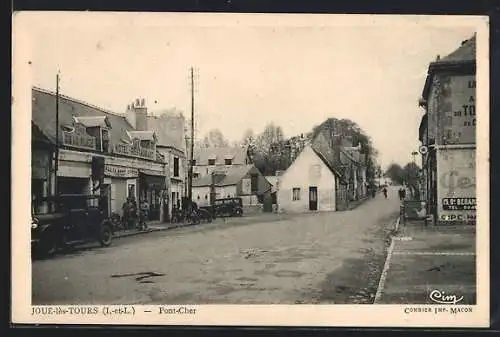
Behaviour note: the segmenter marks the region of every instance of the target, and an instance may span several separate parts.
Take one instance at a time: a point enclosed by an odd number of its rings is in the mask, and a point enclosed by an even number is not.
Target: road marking
[[[374,304],[376,304],[379,302],[382,295],[385,283],[385,282],[389,268],[391,259],[393,252],[395,244],[395,242],[394,238],[395,237],[391,238],[391,243],[389,247],[387,255],[383,269],[381,275],[374,300]],[[399,216],[396,221],[397,227],[399,223]]]
[[[431,256],[435,255],[448,256],[473,256],[477,255],[473,252],[421,252],[401,251],[400,251],[392,253],[395,255],[427,255]]]

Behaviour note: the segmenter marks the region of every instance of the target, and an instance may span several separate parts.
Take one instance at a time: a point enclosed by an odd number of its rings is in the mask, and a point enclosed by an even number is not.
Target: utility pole
[[[58,179],[59,157],[59,79],[59,70],[56,76],[56,100],[55,104],[56,120],[56,130],[55,153],[55,157],[54,172],[55,176],[54,181],[55,186],[54,187],[56,197],[59,193],[58,188]]]
[[[188,185],[188,199],[191,204],[192,201],[192,191],[193,169],[193,163],[194,141],[194,71],[192,66],[190,70],[191,90],[191,139],[189,159]]]

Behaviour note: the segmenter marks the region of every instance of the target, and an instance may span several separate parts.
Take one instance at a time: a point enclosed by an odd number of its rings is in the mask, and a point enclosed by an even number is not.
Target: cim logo
[[[438,290],[434,290],[430,293],[429,298],[434,302],[440,304],[456,304],[463,300],[463,296],[459,297],[453,294],[445,294],[445,293]]]

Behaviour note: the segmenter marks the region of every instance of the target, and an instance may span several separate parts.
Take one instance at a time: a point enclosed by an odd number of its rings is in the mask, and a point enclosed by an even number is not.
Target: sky
[[[270,121],[282,127],[286,137],[306,133],[329,117],[348,118],[356,122],[371,138],[379,153],[378,161],[384,167],[395,162],[403,165],[412,160],[411,152],[418,149],[418,128],[423,112],[418,103],[425,81],[428,65],[438,54],[445,56],[459,47],[461,42],[475,34],[474,25],[435,24],[414,18],[393,20],[365,19],[358,23],[350,18],[333,16],[252,16],[168,14],[46,14],[25,17],[24,33],[29,39],[32,85],[55,91],[57,70],[61,76],[60,93],[121,114],[134,98],[145,98],[150,114],[175,107],[189,116],[191,107],[189,68],[195,67],[195,114],[197,138],[217,127],[230,140],[240,140],[248,128],[260,133]]]

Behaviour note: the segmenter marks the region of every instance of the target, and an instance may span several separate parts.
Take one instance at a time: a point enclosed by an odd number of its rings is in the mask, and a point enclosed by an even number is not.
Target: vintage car
[[[218,199],[214,200],[212,207],[212,211],[215,217],[236,216],[242,216],[243,212],[242,199],[237,197],[230,198]]]
[[[100,242],[101,246],[110,246],[113,235],[113,227],[110,221],[100,206],[100,196],[73,194],[66,194],[57,196],[48,197],[37,200],[37,206],[32,208],[31,239],[32,252],[35,254],[52,255],[59,249],[78,244],[94,241]]]

